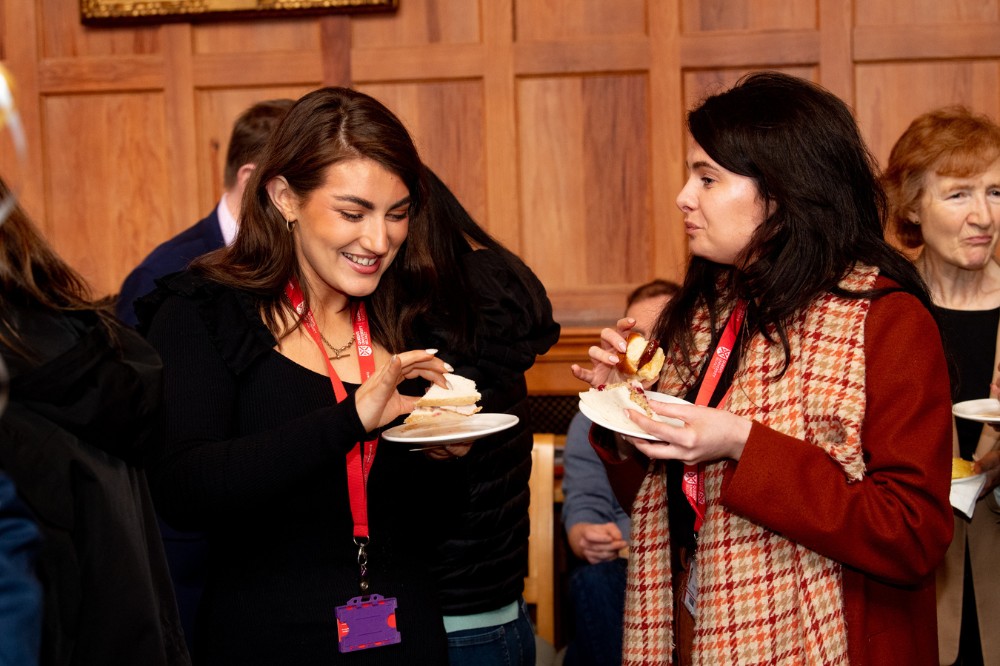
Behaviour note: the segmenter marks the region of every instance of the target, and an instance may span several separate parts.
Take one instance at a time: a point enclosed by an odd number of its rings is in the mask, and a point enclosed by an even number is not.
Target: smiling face
[[[375,290],[382,276],[396,256],[407,235],[411,200],[409,190],[399,176],[367,158],[353,158],[328,166],[324,183],[300,202],[280,176],[267,186],[272,199],[287,220],[296,220],[293,230],[297,262],[304,278],[317,302],[328,302],[336,307],[350,299],[367,296]]]
[[[689,240],[689,248],[692,254],[720,264],[734,264],[737,257],[748,244],[753,233],[765,218],[766,209],[753,179],[729,171],[718,165],[697,143],[693,143],[687,156],[688,180],[675,201],[684,214],[685,229]]]
[[[980,270],[988,264],[998,240],[1000,228],[1000,160],[981,173],[966,179],[929,173],[924,176],[924,191],[917,210],[910,217],[911,221],[919,223],[927,257],[964,270]]]

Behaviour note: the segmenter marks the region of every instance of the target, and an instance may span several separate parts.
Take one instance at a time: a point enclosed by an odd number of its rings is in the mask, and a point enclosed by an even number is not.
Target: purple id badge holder
[[[338,633],[338,648],[341,653],[345,653],[399,643],[402,636],[396,628],[396,612],[397,601],[394,597],[386,598],[376,594],[369,594],[369,584],[367,574],[367,556],[366,552],[367,538],[355,539],[359,547],[358,561],[360,569],[360,586],[361,595],[351,599],[344,605],[336,607],[335,611]]]

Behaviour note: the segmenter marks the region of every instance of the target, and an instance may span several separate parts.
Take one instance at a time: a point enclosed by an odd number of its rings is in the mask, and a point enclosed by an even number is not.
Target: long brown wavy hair
[[[0,342],[13,353],[29,358],[33,355],[29,341],[23,340],[10,314],[17,308],[38,308],[54,312],[94,312],[108,331],[110,339],[114,342],[114,318],[109,298],[95,300],[89,286],[82,276],[59,257],[21,206],[16,204],[0,228],[0,335]],[[0,202],[13,195],[11,189],[0,177]]]
[[[293,193],[303,201],[324,183],[328,167],[338,162],[356,158],[369,158],[401,178],[409,190],[411,204],[408,236],[394,262],[389,266],[375,291],[365,299],[374,338],[393,352],[402,351],[414,316],[427,306],[422,300],[429,297],[429,290],[420,287],[429,284],[433,274],[427,225],[417,213],[423,201],[425,189],[420,158],[408,132],[398,118],[377,100],[361,92],[339,87],[328,87],[312,91],[298,100],[276,128],[249,181],[243,197],[239,231],[232,245],[198,259],[192,267],[213,280],[253,294],[269,331],[279,339],[300,323],[284,296],[285,285],[292,276],[300,282],[308,305],[310,296],[295,255],[293,238],[280,211],[273,205],[266,188],[271,179],[284,177]]]

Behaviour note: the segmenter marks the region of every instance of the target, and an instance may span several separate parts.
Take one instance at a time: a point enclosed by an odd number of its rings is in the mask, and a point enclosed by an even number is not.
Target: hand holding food
[[[974,473],[983,473],[987,475],[987,480],[981,493],[981,496],[991,492],[1000,485],[1000,450],[994,450],[986,453],[977,459],[974,464]]]
[[[616,366],[619,372],[626,378],[637,378],[643,383],[652,382],[658,379],[665,359],[664,353],[657,340],[648,340],[637,332],[631,330],[626,337],[626,350]]]
[[[417,398],[401,395],[396,388],[402,380],[420,377],[436,383],[443,382],[443,375],[452,369],[448,364],[436,358],[432,350],[415,350],[393,355],[389,362],[379,367],[371,378],[363,383],[355,395],[355,405],[360,419],[367,433],[386,425],[402,414],[411,412],[414,408]]]
[[[589,347],[589,356],[592,362],[592,369],[586,369],[576,364],[571,365],[571,369],[575,377],[590,384],[594,388],[604,385],[615,383],[624,379],[634,379],[641,381],[636,374],[638,369],[648,365],[653,368],[657,362],[654,357],[660,356],[658,363],[662,367],[663,352],[656,349],[657,345],[650,350],[650,358],[641,359],[649,345],[637,332],[631,330],[636,325],[633,318],[626,317],[618,320],[615,328],[604,328],[601,332],[601,345]],[[632,360],[628,361],[630,344],[632,342]],[[646,373],[650,374],[651,370],[647,368]],[[659,370],[655,369],[657,378]]]

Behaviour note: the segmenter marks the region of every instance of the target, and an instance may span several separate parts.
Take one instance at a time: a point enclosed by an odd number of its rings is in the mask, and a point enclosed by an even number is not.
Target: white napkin
[[[950,499],[951,505],[971,519],[973,515],[976,502],[979,495],[986,482],[986,473],[958,479],[951,480]]]

